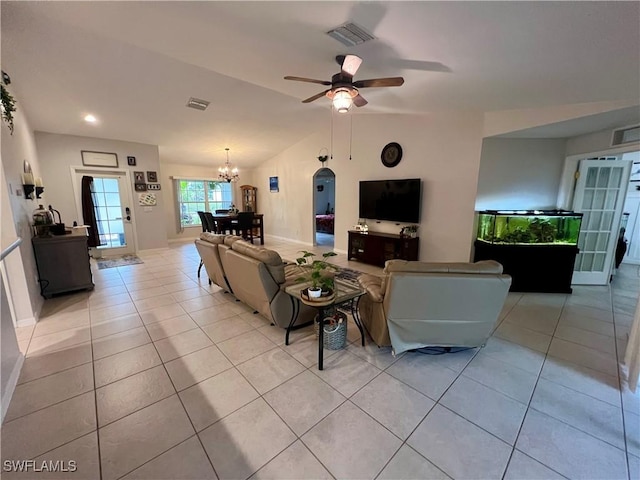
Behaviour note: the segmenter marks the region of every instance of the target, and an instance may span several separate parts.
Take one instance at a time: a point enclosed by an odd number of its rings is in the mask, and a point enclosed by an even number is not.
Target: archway
[[[313,181],[313,187],[314,235],[315,245],[334,247],[335,189],[335,174],[330,168],[321,168],[314,174]]]

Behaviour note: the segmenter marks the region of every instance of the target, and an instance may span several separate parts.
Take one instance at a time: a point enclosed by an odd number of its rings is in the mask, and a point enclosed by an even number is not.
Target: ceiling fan
[[[341,66],[341,70],[338,74],[333,75],[331,81],[327,81],[293,76],[285,76],[284,79],[304,82],[315,83],[332,87],[328,89],[302,101],[304,103],[310,103],[325,95],[333,101],[334,108],[340,113],[346,113],[350,108],[353,103],[360,108],[368,103],[366,99],[359,94],[359,89],[363,88],[378,87],[390,87],[403,85],[404,79],[400,77],[379,78],[375,79],[353,81],[353,77],[362,63],[362,59],[355,55],[337,55],[336,62]]]

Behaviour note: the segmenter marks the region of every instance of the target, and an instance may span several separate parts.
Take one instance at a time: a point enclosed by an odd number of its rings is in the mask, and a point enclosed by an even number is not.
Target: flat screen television
[[[389,180],[359,181],[359,218],[411,223],[420,223],[421,191],[421,179],[393,179]]]

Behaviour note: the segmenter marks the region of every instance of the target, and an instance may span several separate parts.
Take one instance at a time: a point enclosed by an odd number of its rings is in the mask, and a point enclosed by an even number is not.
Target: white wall
[[[476,210],[495,209],[536,209],[555,208],[565,157],[565,139],[523,139],[501,138],[485,138],[483,142],[476,202]]]
[[[150,171],[155,171],[161,177],[158,147],[154,145],[95,138],[36,132],[35,136],[38,153],[42,167],[42,176],[48,203],[59,210],[64,223],[71,224],[74,220],[81,221],[81,212],[77,211],[72,182],[70,166],[82,167],[81,150],[116,153],[118,158],[118,169],[131,171],[131,190],[133,201],[132,210],[137,239],[137,250],[167,248],[165,213],[165,203],[171,199],[164,190],[157,191],[157,206],[150,207],[149,212],[137,203],[138,193],[134,192],[133,179],[133,171],[140,171]],[[127,166],[127,155],[136,157],[137,166]],[[94,169],[109,172],[106,168],[94,167]]]
[[[638,103],[637,99],[628,100],[596,102],[578,104],[556,105],[539,108],[520,109],[486,112],[484,124],[484,137],[490,137],[498,135],[566,121],[582,117],[634,106]]]
[[[6,248],[18,237],[24,239],[18,253],[14,252],[5,260],[5,264],[17,322],[22,326],[35,322],[43,302],[38,281],[37,269],[31,243],[32,231],[32,213],[37,207],[37,201],[26,199],[22,192],[22,176],[24,159],[30,163],[34,177],[42,176],[39,160],[36,151],[33,133],[27,119],[19,108],[14,115],[15,132],[11,136],[4,122],[0,125],[2,138],[2,192],[0,199],[2,203],[1,236],[2,248]]]
[[[420,259],[430,261],[469,261],[472,240],[473,220],[482,141],[482,114],[470,112],[452,112],[418,116],[396,115],[355,115],[353,119],[353,142],[349,161],[349,116],[334,118],[333,158],[325,164],[336,173],[335,250],[346,251],[348,238],[346,231],[358,222],[359,180],[395,178],[422,178],[423,188],[420,230]],[[318,169],[317,151],[331,143],[328,135],[318,133],[296,144],[253,171],[255,185],[268,185],[268,176],[279,176],[280,193],[269,193],[267,189],[258,189],[258,201],[265,214],[265,233],[311,244],[314,217],[313,204],[313,175]],[[379,153],[388,142],[397,142],[403,147],[404,155],[399,165],[391,169],[382,165]],[[389,222],[370,224],[370,230],[399,232],[402,226]]]
[[[23,239],[22,245],[7,256],[3,262],[7,284],[2,280],[0,306],[0,393],[3,418],[8,406],[21,368],[23,357],[19,350],[11,310],[12,306],[17,325],[27,325],[35,322],[43,302],[37,281],[37,270],[31,244],[31,215],[34,208],[34,201],[25,199],[22,193],[21,176],[25,159],[31,164],[34,176],[40,176],[40,170],[32,131],[19,106],[20,99],[16,97],[18,108],[14,115],[14,134],[10,135],[7,125],[0,119],[1,145],[0,192],[0,246],[3,251],[19,237]]]

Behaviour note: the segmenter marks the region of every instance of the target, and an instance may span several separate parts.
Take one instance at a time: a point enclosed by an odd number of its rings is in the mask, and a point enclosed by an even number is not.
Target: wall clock
[[[394,166],[398,165],[402,158],[402,148],[397,142],[393,142],[388,144],[382,149],[381,158],[383,165],[389,168],[396,167]]]

